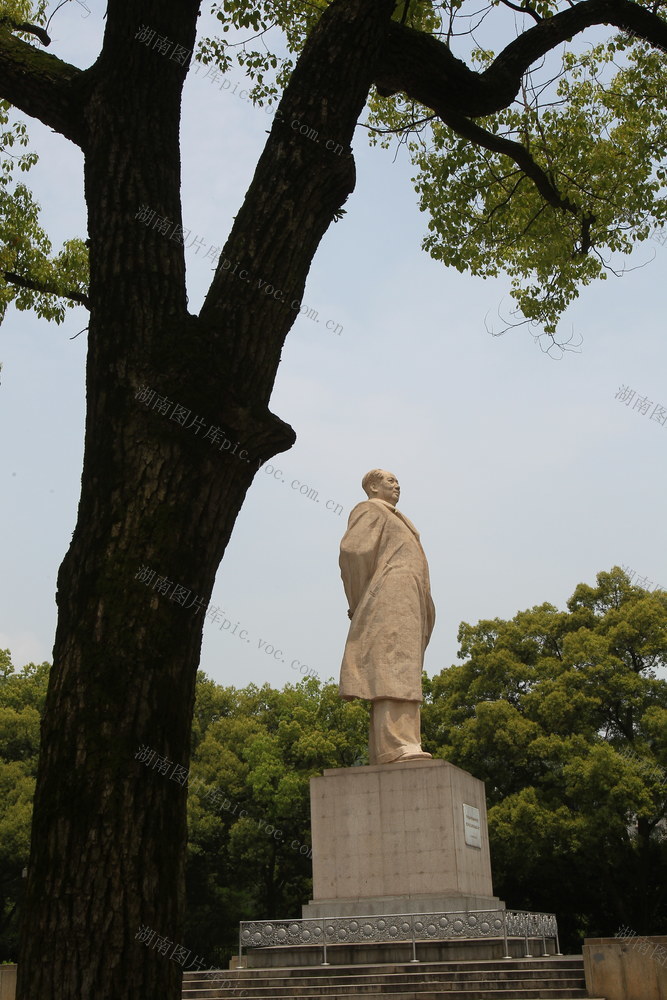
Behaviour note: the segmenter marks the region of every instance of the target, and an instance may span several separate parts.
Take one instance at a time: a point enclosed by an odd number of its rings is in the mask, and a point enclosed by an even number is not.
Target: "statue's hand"
[[[348,608],[347,615],[348,613],[348,618],[352,619],[353,615],[353,612],[349,609]]]

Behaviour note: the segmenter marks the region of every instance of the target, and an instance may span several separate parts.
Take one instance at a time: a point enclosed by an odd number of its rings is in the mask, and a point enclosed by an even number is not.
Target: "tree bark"
[[[135,4],[131,15],[115,0],[109,4],[104,49],[87,75],[83,138],[91,268],[85,452],[77,526],[57,580],[58,623],[44,719],[19,965],[18,1000],[177,1000],[183,968],[209,966],[195,943],[182,941],[186,831],[186,785],[172,778],[176,766],[188,767],[191,723],[204,615],[217,569],[258,463],[291,446],[295,433],[267,409],[284,338],[297,315],[290,303],[300,296],[317,244],[355,182],[349,142],[371,83],[374,63],[393,0],[339,0],[324,13],[301,58],[224,253],[247,266],[251,281],[219,268],[200,318],[187,314],[183,246],[135,217],[143,205],[180,223],[179,108],[185,69],[140,45],[133,36],[145,23],[192,49],[198,4],[160,1]],[[142,384],[203,420],[200,434],[135,398]],[[208,425],[224,429],[227,448],[203,437]],[[258,278],[283,291],[289,302],[258,287]],[[191,608],[174,598],[178,584],[190,592]],[[141,745],[158,755],[146,764],[135,758]],[[157,575],[147,583],[137,576],[141,566]],[[342,146],[339,155],[325,145],[326,136]],[[297,118],[308,126],[309,136],[291,125]]]

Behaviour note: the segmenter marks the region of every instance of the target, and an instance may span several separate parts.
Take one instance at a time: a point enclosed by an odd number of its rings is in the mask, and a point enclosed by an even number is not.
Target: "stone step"
[[[422,974],[492,974],[496,972],[504,974],[508,972],[574,971],[583,977],[583,958],[579,956],[547,956],[549,957],[430,962],[398,962],[382,964],[322,965],[279,966],[220,970],[220,974],[226,977],[250,976],[266,978],[307,977],[321,977],[365,975]],[[185,971],[184,980],[206,977],[210,973]]]
[[[546,1000],[589,1000],[585,987],[582,958],[574,956],[554,956],[547,959],[524,959],[357,966],[333,966],[224,970],[212,981],[209,973],[184,973],[183,1000],[239,1000],[243,997],[247,1000],[350,1000],[355,997],[371,1000],[388,996],[395,1000]]]
[[[416,984],[446,986],[451,989],[470,988],[485,986],[496,989],[507,989],[513,986],[524,988],[534,987],[545,988],[563,988],[582,989],[584,981],[579,977],[541,977],[526,979],[519,977],[509,977],[501,979],[479,978],[462,979],[442,978],[434,976],[421,979],[400,977],[379,980],[374,977],[329,980],[324,983],[305,982],[296,979],[264,981],[230,980],[223,982],[216,980],[207,984],[193,984],[187,988],[199,997],[204,997],[206,988],[213,989],[216,993],[221,989],[231,990],[236,985],[249,989],[272,989],[277,996],[297,985],[302,990],[308,989],[312,994],[334,987],[364,989],[370,985],[381,986],[388,991],[396,991]],[[233,985],[225,985],[228,981]]]
[[[491,990],[487,989],[471,991],[441,990],[412,990],[389,994],[383,991],[377,992],[336,992],[311,994],[297,989],[289,996],[295,1000],[320,1000],[324,995],[329,1000],[350,1000],[350,997],[363,996],[365,1000],[380,1000],[390,995],[395,1000],[605,1000],[605,998],[590,998],[585,990],[539,990],[535,989]],[[211,995],[218,1000],[237,1000],[243,996],[254,1000],[273,1000],[275,994],[271,991],[246,994],[241,990],[220,989]]]
[[[333,988],[366,990],[371,986],[380,986],[389,992],[399,991],[404,987],[417,984],[427,986],[435,985],[446,986],[454,990],[465,988],[470,989],[487,987],[497,989],[519,988],[582,989],[584,984],[583,977],[574,976],[550,977],[543,976],[526,978],[517,975],[496,978],[475,976],[467,978],[448,977],[433,975],[422,977],[415,976],[411,977],[398,975],[394,977],[332,977],[324,983],[292,978],[264,980],[256,979],[215,980],[200,984],[194,983],[187,988],[192,994],[202,998],[206,996],[206,989],[210,990],[212,998],[222,989],[245,988],[250,991],[271,989],[277,997],[297,986],[314,994]]]
[[[300,982],[311,982],[315,984],[322,979],[360,977],[393,978],[401,976],[411,980],[417,975],[423,977],[436,976],[446,978],[478,978],[482,976],[495,979],[517,976],[532,978],[548,975],[563,976],[583,976],[583,966],[545,967],[522,969],[507,966],[487,969],[470,968],[453,970],[447,967],[424,968],[419,962],[406,969],[393,970],[389,968],[372,969],[331,966],[319,967],[305,966],[301,969],[285,968],[222,971],[220,974],[226,978],[243,976],[266,980],[299,978]],[[211,972],[210,975],[213,979],[217,973]]]

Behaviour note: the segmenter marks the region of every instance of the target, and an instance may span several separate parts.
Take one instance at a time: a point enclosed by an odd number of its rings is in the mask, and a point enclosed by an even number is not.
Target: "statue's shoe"
[[[432,754],[422,751],[407,751],[390,763],[397,763],[399,762],[417,759],[432,759]]]

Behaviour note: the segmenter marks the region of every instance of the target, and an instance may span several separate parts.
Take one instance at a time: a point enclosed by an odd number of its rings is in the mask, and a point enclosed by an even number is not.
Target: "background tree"
[[[336,685],[322,685],[313,678],[278,691],[270,688],[223,689],[203,677],[199,678],[195,728],[207,722],[194,739],[189,801],[188,905],[186,927],[190,939],[206,945],[206,953],[223,963],[238,949],[238,920],[301,915],[301,905],[312,896],[309,779],[329,767],[346,767],[358,763],[367,739],[368,713],[363,703],[345,703],[340,699]]]
[[[563,613],[548,603],[517,614],[511,621],[492,620],[459,627],[463,665],[444,671],[432,681],[424,718],[428,746],[486,782],[495,891],[513,907],[556,911],[566,943],[573,947],[585,936],[610,935],[626,924],[640,933],[663,933],[667,927],[667,838],[665,834],[667,807],[667,682],[655,673],[667,665],[667,595],[663,590],[650,593],[631,585],[621,569],[598,573],[596,588],[580,583]]]
[[[557,45],[593,24],[611,23],[659,46],[667,44],[667,29],[659,14],[627,0],[588,0],[559,12],[548,4],[525,9],[535,24],[492,61],[481,55],[481,73],[454,58],[447,43],[457,8],[414,2],[395,11],[391,0],[341,0],[296,14],[292,3],[252,7],[229,1],[218,9],[223,22],[262,31],[278,17],[295,52],[308,37],[294,66],[282,64],[278,82],[289,78],[264,152],[202,308],[196,317],[187,311],[182,242],[171,237],[181,224],[178,145],[180,96],[187,65],[144,43],[150,34],[178,40],[182,52],[193,49],[199,2],[142,0],[131,7],[109,0],[103,49],[93,66],[82,72],[17,37],[40,33],[8,14],[0,33],[0,95],[80,146],[84,153],[90,280],[86,301],[90,305],[87,432],[79,520],[58,580],[59,615],[36,794],[18,996],[75,998],[94,990],[101,998],[129,990],[177,997],[179,968],[135,939],[136,927],[150,927],[172,942],[182,937],[186,792],[167,796],[160,781],[140,784],[132,756],[138,740],[187,765],[202,617],[229,535],[257,466],[294,442],[293,431],[267,410],[283,341],[293,321],[284,293],[299,300],[318,243],[355,184],[350,139],[373,82],[382,100],[400,93],[438,117],[450,132],[433,131],[436,143],[451,133],[480,147],[486,175],[458,142],[437,163],[454,196],[449,215],[434,213],[434,231],[442,230],[435,252],[452,263],[466,264],[461,246],[448,251],[453,220],[460,218],[463,177],[475,221],[491,221],[513,197],[518,221],[501,264],[524,269],[527,250],[547,233],[550,249],[539,257],[538,284],[524,299],[526,316],[539,314],[549,331],[560,307],[597,268],[590,250],[614,246],[619,211],[612,197],[629,164],[614,172],[617,144],[608,120],[572,129],[556,120],[553,141],[543,139],[550,112],[540,117],[528,97],[521,120],[502,120],[531,66]],[[638,111],[630,98],[620,108],[633,128],[655,127],[654,155],[661,156],[661,108]],[[551,163],[561,134],[583,144],[574,181],[569,160],[560,174]],[[642,177],[635,204],[659,220],[658,178]],[[378,118],[394,129],[403,110],[399,97]],[[642,143],[628,141],[622,152],[642,164]],[[638,72],[650,77],[650,58],[640,40]],[[123,598],[140,567],[138,598]],[[313,127],[342,153],[308,138]],[[245,54],[248,69],[262,75],[262,62]],[[585,78],[568,99],[580,100],[590,81]],[[212,51],[224,64],[225,46]],[[52,292],[36,282],[35,294]],[[538,285],[549,276],[546,296]]]
[[[8,650],[0,650],[0,961],[16,959],[18,944],[18,909],[22,900],[24,881],[23,874],[28,861],[32,805],[39,748],[39,725],[45,699],[49,668],[47,662],[40,665],[28,664],[21,671],[14,670]]]

